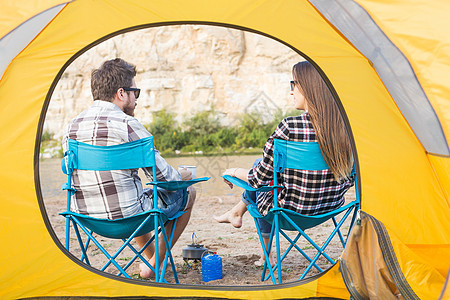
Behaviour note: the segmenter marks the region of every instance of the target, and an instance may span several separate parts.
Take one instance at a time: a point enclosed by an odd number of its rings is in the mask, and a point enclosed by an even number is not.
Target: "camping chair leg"
[[[312,267],[316,262],[320,256],[320,255],[324,255],[330,262],[330,263],[334,264],[334,260],[332,260],[324,251],[329,242],[328,239],[327,241],[323,247],[318,250],[318,252],[307,267],[302,274],[299,279],[300,280],[302,280],[310,270]],[[329,260],[331,259],[331,261]],[[330,240],[331,242],[331,239]]]
[[[310,244],[314,247],[328,260],[332,263],[334,263],[334,260],[325,253],[324,253],[322,248],[321,248],[301,229],[283,212],[281,212],[281,213],[292,226],[305,237]],[[328,243],[335,234],[336,232],[336,228],[335,228],[329,238],[327,239]],[[340,223],[342,223],[342,219],[341,221]],[[342,224],[338,225],[340,226]]]
[[[284,259],[288,254],[293,247],[295,247],[297,251],[298,251],[311,263],[313,260],[301,249],[296,245],[297,242],[302,235],[301,234],[297,234],[296,238],[293,240],[282,230],[278,228],[278,232],[282,234],[285,239],[290,242],[290,245],[280,258],[280,248],[278,248],[277,260],[277,264],[275,266],[272,270],[274,273],[278,268],[278,274],[282,273],[281,272],[281,264]],[[312,265],[320,272],[324,272],[323,271],[317,264],[313,263]],[[282,283],[282,278],[279,277],[278,283]],[[266,275],[268,276],[264,279],[264,281],[268,279],[270,275]],[[274,222],[273,222],[273,224],[279,224]],[[304,232],[302,234],[306,235]],[[279,244],[279,240],[278,238],[278,242]]]
[[[339,228],[337,232],[339,237],[339,238],[343,247],[344,248],[345,248],[345,244],[346,244],[343,237],[341,232]],[[337,227],[337,223],[334,216],[333,218],[332,216],[333,225],[334,223],[335,228]]]
[[[159,237],[158,235],[160,234],[155,234],[155,241],[154,254],[156,259],[155,260],[155,273],[154,271],[155,277],[155,282],[159,282]],[[154,214],[153,213],[154,221],[154,229],[159,228],[158,226],[159,220],[158,215]],[[164,230],[161,231],[164,232]]]
[[[281,257],[280,261],[280,265],[284,259],[290,251],[294,245],[303,255],[304,252],[300,249],[295,244],[301,235],[299,233],[293,242],[281,229],[280,232],[287,240],[291,242],[291,244]],[[270,275],[267,275],[267,277],[260,281],[264,281],[268,280]],[[278,269],[278,265],[275,265],[274,269],[273,267],[273,271],[274,271]],[[304,255],[306,255],[305,253]],[[311,260],[310,258],[309,260]]]
[[[77,224],[73,221],[73,227],[79,243],[79,245],[82,251],[82,255],[80,259],[81,261],[85,260],[85,263],[89,265],[90,265],[90,263],[86,252],[90,239],[89,235],[86,242],[86,246],[84,245],[83,244],[80,233],[79,232]],[[92,230],[91,233],[92,235]]]
[[[143,252],[150,244],[154,239],[154,235],[153,237],[149,239],[145,245],[138,251],[130,244],[128,244],[128,246],[135,254],[135,255],[127,264],[123,269],[125,270],[138,258],[140,258],[144,264],[146,264],[153,272],[155,271],[154,269],[146,259],[141,256],[141,255]],[[124,242],[127,240],[123,239],[121,240]],[[118,276],[122,275],[119,272]]]
[[[287,251],[291,249],[293,247],[295,247],[297,251],[299,251],[311,264],[312,260],[301,248],[299,248],[296,244],[297,240],[303,235],[300,234],[299,233],[294,241],[292,241],[287,234],[282,231],[280,231],[283,235],[291,244],[290,249],[286,250],[285,254],[282,258],[282,261],[287,254]],[[318,271],[323,272],[323,270],[317,265],[315,264],[313,265]]]
[[[264,265],[262,274],[261,279],[261,281],[265,281],[268,280],[269,276],[272,278],[272,281],[276,280],[273,272],[277,269],[272,267],[270,263],[270,259],[269,256],[272,248],[274,232],[275,232],[275,227],[274,222],[271,227],[270,237],[268,243],[267,248],[264,244],[263,252],[265,249],[264,258]],[[268,275],[265,279],[265,276],[266,270],[270,270],[273,271]],[[269,268],[268,266],[270,266],[270,269]],[[260,240],[263,241],[263,239]],[[260,244],[263,245],[263,244],[264,243]]]
[[[87,237],[86,243],[85,243],[84,247],[84,251],[86,252],[88,248],[90,241],[91,240],[90,237]],[[84,258],[84,253],[81,259],[82,261]],[[91,229],[90,233],[93,234],[93,232]],[[87,253],[86,255],[86,260],[87,258]]]
[[[179,283],[177,274],[175,265],[173,261],[173,257],[171,256],[170,255],[171,259],[171,263],[172,271],[174,275],[175,280],[177,284]],[[172,228],[169,241],[169,245],[172,245],[173,238],[176,225],[177,221],[177,219],[175,219]],[[166,252],[165,261],[165,262],[163,270],[165,273],[165,268],[167,259],[169,252]]]
[[[350,214],[351,210],[347,210],[347,211],[344,216],[340,221],[336,228],[335,228],[321,248],[317,248],[319,247],[314,243],[311,244],[318,250],[318,252],[313,259],[313,260],[304,271],[299,279],[300,280],[304,278],[311,268],[313,263],[315,263],[321,255],[322,255],[333,264],[334,264],[334,260],[332,259],[324,252],[326,248],[333,238],[348,216]]]
[[[280,248],[279,229],[279,213],[276,213],[274,217],[275,228],[276,240],[276,254],[277,258],[278,276],[278,283],[281,284],[282,282],[281,262],[280,253]]]
[[[287,250],[286,250],[281,258],[281,263],[293,247],[295,247],[297,251],[301,253],[305,259],[307,259],[311,264],[312,260],[302,249],[301,249],[295,244],[302,235],[300,234],[298,234],[294,241],[285,233],[281,230],[280,231],[280,232],[291,244]],[[314,263],[313,265],[319,272],[323,272],[323,271],[318,265]],[[278,267],[278,266],[274,266],[274,272]],[[267,280],[269,276],[269,275],[264,279],[265,280]]]
[[[261,279],[261,281],[267,280],[268,279],[264,279],[266,270],[266,266],[270,273],[268,276],[270,276],[273,284],[276,284],[275,277],[273,273],[269,258],[269,253],[268,249],[271,249],[273,234],[274,228],[274,224],[272,224],[271,234],[267,248],[262,237],[259,226],[257,222],[256,218],[254,218],[255,225],[257,229],[257,231],[262,248],[264,253],[263,254],[265,258],[265,262]]]
[[[174,277],[177,284],[179,283],[175,266],[173,258],[171,252],[171,244],[177,220],[175,218],[172,228],[170,236],[170,244],[165,231],[166,230],[162,230],[162,233],[163,237],[166,247],[166,252],[164,261],[163,265],[163,269],[161,273],[161,280],[164,280],[164,276],[165,270],[167,263],[167,254],[169,258],[171,263],[171,264]],[[160,219],[160,223],[162,227],[164,229],[164,225],[162,219]],[[160,271],[157,268],[158,272]],[[157,259],[158,261],[158,256]]]
[[[300,234],[299,233],[293,241],[283,230],[280,230],[280,232],[285,238],[287,240],[290,242],[290,245],[286,251],[282,254],[280,261],[280,265],[292,248],[295,247],[297,251],[298,251],[310,262],[313,260],[301,249],[295,244],[302,235]],[[323,272],[323,271],[318,265],[314,264],[314,266],[319,272]],[[268,276],[263,279],[260,281],[264,281],[268,280],[270,275],[266,275]],[[273,268],[273,272],[274,271],[278,269],[278,265],[274,265],[276,266]]]
[[[275,228],[275,224],[273,223],[271,230],[270,237],[268,243],[267,248],[264,248],[265,250],[264,258],[265,256],[264,263],[263,273],[262,276],[261,281],[263,281],[266,270],[269,270],[269,275],[272,279],[273,283],[274,281],[276,285],[275,272],[276,268],[277,267],[273,268],[270,262],[270,254],[272,250],[272,247],[274,239]],[[264,281],[268,279],[268,277],[264,279]],[[262,243],[263,243],[263,239],[261,239]],[[264,247],[266,247],[265,244]]]
[[[346,239],[346,243],[350,235],[350,233],[355,223],[358,211],[359,206],[357,205],[356,205],[351,209],[355,209],[354,210],[351,223],[350,224],[350,225]]]
[[[90,232],[85,229],[74,216],[73,219],[80,227],[85,233],[88,237],[89,236],[94,243],[98,248],[113,264],[126,278],[131,278],[117,263],[109,254],[100,244],[90,233]],[[100,270],[103,271],[103,270],[104,269]]]
[[[69,251],[71,250],[69,250],[70,244],[70,217],[66,216],[66,244],[65,242],[66,246],[66,250]]]
[[[151,216],[148,216],[139,226],[126,240],[119,248],[112,257],[108,259],[110,260],[102,267],[101,271],[103,271],[108,267],[110,263],[113,263],[115,266],[114,262],[116,257],[122,252],[124,248],[128,246],[137,234],[141,229],[149,220]]]

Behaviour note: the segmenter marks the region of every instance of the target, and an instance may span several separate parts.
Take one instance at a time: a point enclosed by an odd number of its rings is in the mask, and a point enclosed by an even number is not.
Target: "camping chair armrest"
[[[224,175],[223,178],[228,181],[234,185],[235,185],[249,191],[264,192],[272,191],[276,188],[284,188],[284,186],[277,185],[271,186],[263,186],[259,188],[254,188],[251,186],[245,181],[235,177],[228,175]]]
[[[253,218],[262,218],[265,217],[261,215],[256,204],[254,203],[252,203],[247,205],[247,209],[250,214]]]
[[[197,183],[209,180],[211,178],[209,177],[201,177],[203,178],[198,178],[190,180],[184,181],[169,181],[163,182],[153,181],[145,184],[149,185],[153,185],[170,191],[173,191],[185,189],[190,186]]]

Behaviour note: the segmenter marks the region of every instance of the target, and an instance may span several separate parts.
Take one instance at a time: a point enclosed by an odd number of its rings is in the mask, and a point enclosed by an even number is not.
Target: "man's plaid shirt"
[[[338,184],[333,175],[329,169],[317,171],[290,169],[286,168],[282,174],[277,179],[279,185],[285,186],[278,195],[278,205],[283,208],[292,210],[305,215],[315,215],[325,213],[333,210],[343,205],[345,201],[344,194],[354,183],[353,178]],[[273,180],[273,139],[280,139],[303,142],[317,142],[315,132],[311,122],[309,114],[306,112],[299,116],[285,118],[278,126],[274,132],[266,142],[263,153],[263,160],[248,173],[248,180],[251,186],[255,188],[270,184]],[[261,214],[265,216],[273,206],[273,195],[269,192],[264,193],[260,193],[257,199],[257,205]]]
[[[74,170],[72,177],[73,186],[77,191],[72,198],[72,208],[77,212],[99,218],[116,219],[131,216],[152,208],[152,200],[143,195],[143,188],[137,169],[128,170],[100,171]],[[74,118],[65,128],[62,142],[64,153],[68,148],[68,138],[93,145],[108,146],[134,141],[151,135],[136,118],[127,115],[118,107],[114,104],[106,101],[96,100],[93,105]],[[158,151],[155,152],[157,181],[181,180],[181,175],[162,158]],[[152,173],[151,168],[143,170],[145,174],[151,181]]]

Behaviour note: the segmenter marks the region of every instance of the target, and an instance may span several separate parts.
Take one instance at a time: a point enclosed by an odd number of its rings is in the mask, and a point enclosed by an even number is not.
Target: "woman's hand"
[[[236,177],[236,172],[237,168],[230,168],[232,169],[227,169],[223,172],[222,176],[227,175],[234,177]],[[233,184],[227,180],[225,178],[224,181],[230,188],[231,189],[233,188]]]
[[[180,175],[181,173],[182,181],[187,181],[192,179],[192,173],[188,170],[185,168],[184,168],[179,171]]]

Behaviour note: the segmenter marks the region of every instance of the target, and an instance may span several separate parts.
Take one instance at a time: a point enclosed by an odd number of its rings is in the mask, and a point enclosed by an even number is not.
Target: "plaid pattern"
[[[74,170],[72,177],[73,186],[77,191],[72,198],[71,207],[76,212],[98,218],[116,219],[130,216],[151,209],[153,203],[150,195],[144,194],[142,184],[136,168],[128,170],[100,171]],[[62,141],[64,153],[68,148],[68,138],[93,145],[108,146],[134,141],[151,135],[135,118],[127,115],[116,105],[106,101],[96,100],[92,106],[73,119],[65,128]],[[182,180],[178,171],[171,167],[160,155],[156,150],[156,172],[158,181]],[[144,169],[145,175],[152,181],[152,169]]]
[[[333,210],[343,205],[345,201],[344,196],[345,192],[354,184],[354,178],[338,184],[330,170],[324,170],[316,171],[292,169],[286,168],[283,173],[278,176],[277,180],[279,185],[285,186],[278,195],[278,205],[283,208],[292,210],[305,215],[315,215],[325,213]],[[294,117],[289,117],[281,121],[276,129],[266,142],[263,153],[263,159],[258,165],[251,169],[248,175],[248,180],[251,186],[255,188],[270,184],[273,180],[273,139],[280,139],[303,142],[317,142],[315,132],[310,119],[309,114],[306,112],[301,115]],[[257,199],[257,205],[261,214],[265,216],[273,206],[273,195],[269,192],[265,193],[260,193]]]

